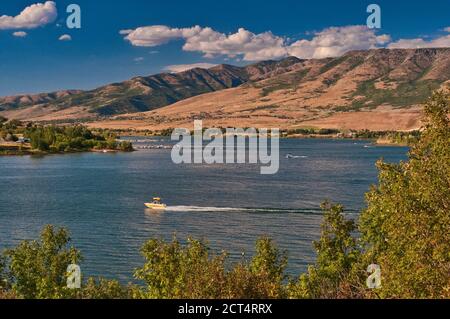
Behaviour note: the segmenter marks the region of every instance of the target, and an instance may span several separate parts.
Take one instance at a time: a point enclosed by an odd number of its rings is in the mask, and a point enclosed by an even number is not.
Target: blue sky
[[[42,12],[45,0],[23,1],[19,0],[2,0],[0,6],[0,95],[46,92],[62,89],[87,89],[113,82],[125,80],[138,75],[147,75],[170,70],[177,71],[199,62],[205,66],[222,63],[243,65],[259,60],[294,55],[304,58],[318,58],[326,56],[337,56],[350,49],[362,49],[372,47],[407,47],[450,46],[450,0],[408,1],[401,0],[393,1],[376,0],[366,1],[303,1],[299,0],[255,1],[154,1],[132,0],[123,1],[87,0],[54,1],[45,5],[46,11]],[[365,27],[367,17],[366,8],[369,3],[377,3],[382,9],[382,29],[370,30]],[[65,21],[67,17],[66,8],[71,2],[81,6],[81,29],[68,29]],[[42,5],[28,8],[28,16],[19,16],[23,9],[38,3]],[[58,40],[63,34],[71,40]]]

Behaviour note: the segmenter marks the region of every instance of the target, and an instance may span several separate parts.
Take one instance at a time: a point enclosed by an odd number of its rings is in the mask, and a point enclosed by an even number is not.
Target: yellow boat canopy
[[[158,201],[160,201],[162,199],[158,197],[154,197],[153,200]]]

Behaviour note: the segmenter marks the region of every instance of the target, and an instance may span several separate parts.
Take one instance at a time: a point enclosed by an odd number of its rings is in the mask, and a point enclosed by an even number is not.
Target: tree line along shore
[[[8,121],[5,117],[0,117],[0,155],[37,155],[63,153],[68,153],[94,151],[102,151],[104,152],[117,151],[129,152],[134,150],[131,142],[125,141],[120,141],[118,135],[114,132],[107,130],[91,130],[82,125],[60,126],[49,125],[45,126],[29,122],[25,123],[17,120]]]
[[[319,138],[340,139],[371,140],[376,145],[408,146],[417,141],[421,133],[420,130],[404,131],[381,131],[359,130],[333,129],[309,127],[303,127],[301,128],[285,130],[280,130],[280,138]],[[168,129],[158,130],[147,130],[119,129],[113,130],[117,135],[122,136],[137,137],[135,136],[150,137],[170,137],[174,129],[169,127]],[[226,134],[227,128],[221,127],[216,127]],[[203,131],[207,130],[209,128],[203,128]],[[191,130],[191,135],[194,133]],[[245,130],[249,128],[242,128]]]
[[[134,150],[131,142],[125,141],[120,141],[120,137],[127,136],[140,136],[167,137],[172,134],[173,129],[167,129],[159,131],[146,130],[142,131],[131,130],[90,129],[86,126],[80,124],[62,125],[43,125],[30,122],[26,123],[18,120],[9,120],[0,116],[0,155],[39,155],[63,153],[88,152],[115,152],[120,151],[129,152]],[[320,138],[343,139],[359,139],[370,140],[376,145],[408,146],[417,141],[421,133],[419,130],[405,132],[399,131],[384,131],[324,129],[312,128],[285,129],[280,132],[280,138]],[[225,135],[226,128],[220,128]]]

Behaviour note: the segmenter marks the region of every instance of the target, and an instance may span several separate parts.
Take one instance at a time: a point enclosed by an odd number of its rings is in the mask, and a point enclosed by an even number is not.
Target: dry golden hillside
[[[194,119],[202,119],[205,126],[232,127],[268,127],[291,128],[308,127],[381,130],[412,130],[420,127],[421,105],[434,89],[449,87],[450,80],[450,47],[439,49],[383,49],[350,52],[341,57],[316,60],[302,60],[291,58],[277,62],[264,62],[241,68],[226,66],[219,66],[207,71],[223,77],[239,79],[238,86],[229,83],[210,92],[184,98],[175,103],[146,111],[106,116],[100,116],[87,105],[83,104],[66,107],[51,105],[45,107],[37,106],[10,109],[0,113],[7,117],[40,121],[71,121],[79,119],[86,122],[92,127],[156,130],[179,127],[192,127]]]

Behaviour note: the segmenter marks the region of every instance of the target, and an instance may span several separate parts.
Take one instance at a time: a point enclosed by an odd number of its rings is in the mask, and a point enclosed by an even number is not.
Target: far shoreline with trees
[[[91,130],[82,125],[60,126],[49,125],[45,126],[32,123],[25,124],[17,120],[9,121],[3,117],[0,120],[0,155],[35,155],[58,154],[82,152],[130,152],[134,150],[131,142],[125,141],[120,141],[118,136],[114,132],[107,130]]]

